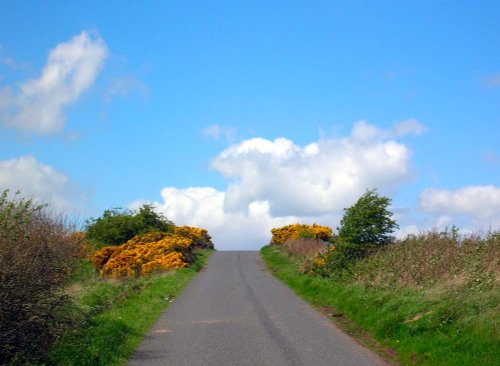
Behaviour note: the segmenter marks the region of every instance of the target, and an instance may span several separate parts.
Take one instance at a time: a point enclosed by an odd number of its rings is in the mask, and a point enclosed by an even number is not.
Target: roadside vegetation
[[[45,206],[36,204],[33,200],[23,199],[17,194],[10,196],[5,190],[0,196],[0,349],[0,364],[4,365],[13,362],[21,364],[43,357],[45,349],[73,323],[70,298],[64,290],[67,283],[67,274],[78,260],[79,250],[82,243],[80,239],[72,234],[72,229],[62,217],[53,215]]]
[[[81,324],[76,328],[69,331],[52,345],[47,357],[47,365],[124,365],[136,349],[145,334],[165,309],[180,293],[204,265],[211,251],[202,249],[198,254],[195,260],[189,268],[183,268],[174,271],[139,277],[129,277],[125,279],[99,281],[87,286],[76,283],[69,287]]]
[[[106,211],[101,217],[87,221],[84,231],[78,231],[61,215],[56,214],[47,206],[5,191],[0,197],[0,365],[120,365],[126,362],[150,326],[203,266],[214,247],[207,230],[190,227],[179,227],[146,205],[136,211],[114,209]]]
[[[387,208],[391,201],[380,196],[374,191],[367,191],[356,204],[346,210],[337,234],[325,241],[302,237],[296,233],[283,241],[266,246],[261,251],[264,260],[273,273],[303,297],[332,317],[341,327],[392,362],[407,365],[499,365],[500,356],[500,232],[491,232],[486,235],[461,235],[454,226],[449,230],[411,235],[402,240],[396,240],[389,235],[397,226]]]

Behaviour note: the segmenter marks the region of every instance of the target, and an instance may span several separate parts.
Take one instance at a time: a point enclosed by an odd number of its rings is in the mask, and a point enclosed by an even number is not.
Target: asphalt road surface
[[[198,275],[160,318],[143,340],[128,365],[192,366],[197,365],[224,366],[282,366],[287,365],[294,366],[305,365],[312,366],[335,365],[369,366],[386,365],[378,356],[355,342],[335,327],[330,320],[299,298],[288,288],[266,271],[257,252],[216,252],[211,257],[205,270]]]

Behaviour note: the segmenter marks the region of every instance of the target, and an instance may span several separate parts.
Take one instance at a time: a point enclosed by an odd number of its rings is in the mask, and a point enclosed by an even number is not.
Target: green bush
[[[391,218],[392,214],[387,208],[392,201],[388,198],[379,196],[374,188],[373,190],[367,190],[364,195],[360,197],[354,205],[346,209],[338,230],[338,237],[341,251],[345,253],[350,258],[359,258],[365,256],[367,252],[373,249],[387,244],[395,240],[390,234],[399,227],[396,222]]]
[[[173,223],[161,214],[155,212],[152,206],[145,204],[138,211],[134,211],[118,209],[105,210],[102,216],[96,219],[92,218],[86,222],[86,237],[100,246],[115,245],[120,245],[138,235],[153,231],[169,232],[173,231]]]

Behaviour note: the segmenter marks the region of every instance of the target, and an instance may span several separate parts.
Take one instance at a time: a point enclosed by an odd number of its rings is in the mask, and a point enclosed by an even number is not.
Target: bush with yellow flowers
[[[187,267],[195,259],[195,250],[214,247],[206,230],[184,226],[176,227],[173,233],[161,232],[151,232],[136,236],[119,246],[107,246],[95,252],[92,261],[96,269],[104,276],[118,278],[144,275],[155,272]]]
[[[331,228],[324,226],[319,225],[314,223],[313,225],[299,224],[298,223],[280,227],[282,228],[275,228],[271,230],[272,234],[271,244],[278,245],[282,245],[288,240],[303,238],[310,239],[317,239],[327,241],[331,238],[333,233]]]
[[[174,234],[192,239],[195,246],[204,249],[214,249],[214,246],[211,240],[211,237],[206,229],[199,228],[195,227],[185,226],[174,226]]]

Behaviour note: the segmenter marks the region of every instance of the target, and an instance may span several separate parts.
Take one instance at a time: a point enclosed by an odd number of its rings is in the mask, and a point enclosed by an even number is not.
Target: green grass
[[[55,343],[49,352],[47,364],[54,365],[104,365],[109,366],[125,364],[136,348],[145,334],[169,304],[187,285],[204,265],[211,252],[207,250],[200,252],[196,261],[190,268],[173,271],[168,273],[118,281],[101,281],[90,284],[82,285],[74,284],[71,291],[75,300],[79,320],[73,331],[69,332]]]
[[[384,286],[361,281],[355,277],[341,282],[326,278],[299,273],[297,267],[300,261],[290,257],[282,246],[268,246],[261,249],[261,254],[269,269],[300,296],[332,316],[342,328],[389,360],[404,365],[500,365],[500,292],[497,286],[485,286],[481,288],[462,287],[444,291],[438,282],[428,286],[402,286],[395,283]],[[367,272],[373,264],[366,262],[363,269]]]

